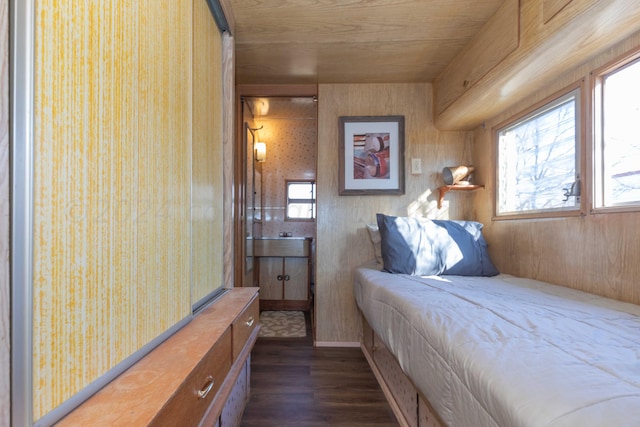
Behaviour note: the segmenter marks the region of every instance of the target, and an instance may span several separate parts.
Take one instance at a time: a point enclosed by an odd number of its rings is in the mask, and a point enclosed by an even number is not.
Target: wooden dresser
[[[240,422],[249,392],[250,370],[250,354],[259,332],[259,311],[258,288],[233,288],[196,316],[189,323],[60,421],[57,426],[115,425],[138,426],[237,426]]]

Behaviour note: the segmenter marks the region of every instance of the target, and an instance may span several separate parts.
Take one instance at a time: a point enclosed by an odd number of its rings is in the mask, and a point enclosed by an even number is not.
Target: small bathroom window
[[[314,180],[286,180],[286,220],[311,221],[315,220],[316,212],[316,185]]]

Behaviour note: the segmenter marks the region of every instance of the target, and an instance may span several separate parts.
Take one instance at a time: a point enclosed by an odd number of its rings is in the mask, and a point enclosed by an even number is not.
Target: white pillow
[[[381,238],[378,226],[377,224],[367,224],[366,226],[368,231],[371,242],[374,247],[374,252],[376,260],[379,264],[383,264],[382,254],[381,247]]]

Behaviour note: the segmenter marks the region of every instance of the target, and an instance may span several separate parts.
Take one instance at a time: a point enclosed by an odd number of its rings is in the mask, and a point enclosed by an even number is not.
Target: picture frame
[[[400,195],[405,193],[404,143],[404,116],[340,116],[339,121],[339,195]]]

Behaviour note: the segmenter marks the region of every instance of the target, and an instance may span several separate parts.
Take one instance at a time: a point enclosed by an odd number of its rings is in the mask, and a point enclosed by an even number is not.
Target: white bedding
[[[380,272],[378,263],[355,270],[354,292],[357,303],[369,323],[399,361],[401,367],[449,426],[640,426],[640,307],[549,284],[502,274],[491,278],[454,276],[418,277]]]

